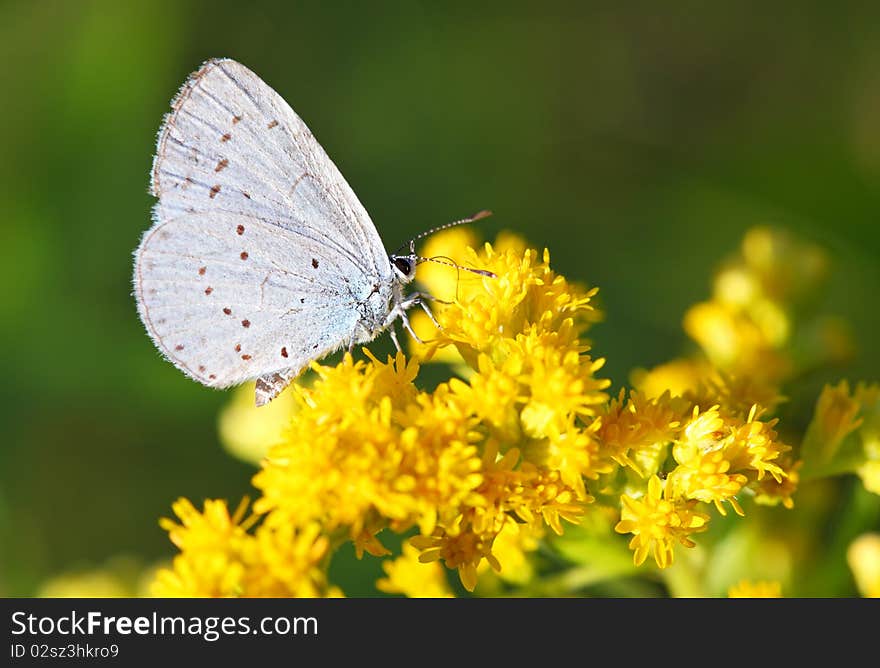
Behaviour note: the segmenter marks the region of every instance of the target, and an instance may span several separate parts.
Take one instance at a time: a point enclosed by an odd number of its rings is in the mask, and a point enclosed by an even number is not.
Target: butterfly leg
[[[421,307],[438,330],[442,332],[443,328],[437,320],[428,306],[426,300],[434,301],[443,304],[450,304],[450,302],[438,299],[427,293],[419,292],[413,292],[407,297],[406,301],[402,304],[402,308],[407,310],[417,305]]]
[[[408,310],[416,306],[420,306],[425,312],[434,325],[438,330],[442,331],[442,327],[437,320],[426,303],[426,299],[435,299],[427,293],[415,292],[409,295],[399,303],[391,315],[395,320],[398,316],[406,329],[416,342],[424,345],[424,341],[417,335],[412,327],[408,317]]]
[[[425,312],[436,328],[442,332],[442,327],[433,314],[429,308],[424,300],[419,300],[418,304]]]
[[[400,314],[400,318],[403,323],[404,327],[409,333],[413,338],[414,340],[420,344],[424,344],[424,342],[415,332],[410,323],[409,319],[405,310],[402,310]]]
[[[399,352],[403,352],[399,342],[393,322],[389,329],[389,333],[393,343],[398,353]]]

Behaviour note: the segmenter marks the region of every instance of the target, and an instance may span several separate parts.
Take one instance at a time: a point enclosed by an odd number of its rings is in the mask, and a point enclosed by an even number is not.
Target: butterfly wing
[[[154,209],[154,223],[136,251],[134,285],[139,314],[156,345],[179,369],[208,386],[224,387],[278,371],[295,370],[345,344],[359,322],[356,305],[367,297],[372,285],[389,283],[392,277],[384,247],[364,207],[302,121],[279,95],[248,69],[232,60],[213,60],[192,75],[180,91],[160,131],[150,190],[159,200]]]

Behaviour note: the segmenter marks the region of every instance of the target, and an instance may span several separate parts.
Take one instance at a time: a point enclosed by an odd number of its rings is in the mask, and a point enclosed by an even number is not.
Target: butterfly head
[[[434,257],[428,258],[420,256],[415,253],[415,242],[433,233],[453,227],[473,222],[491,215],[491,211],[483,210],[472,216],[433,228],[418,235],[402,246],[398,251],[408,247],[409,253],[405,254],[392,253],[389,257],[393,272],[401,284],[409,284],[415,277],[417,264],[426,261],[436,262],[440,264],[444,264],[485,276],[496,277],[491,272],[462,267],[450,260],[447,262]]]
[[[393,271],[398,280],[402,284],[408,284],[415,278],[416,266],[420,258],[413,253],[403,255],[394,254],[390,255],[390,260]]]

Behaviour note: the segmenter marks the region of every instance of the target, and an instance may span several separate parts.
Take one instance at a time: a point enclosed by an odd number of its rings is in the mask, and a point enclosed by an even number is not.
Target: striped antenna
[[[469,217],[458,220],[435,227],[421,233],[409,241],[401,245],[394,254],[408,246],[411,254],[414,254],[414,248],[415,242],[437,232],[464,224],[468,224],[482,219],[492,215],[492,211],[488,210],[482,210],[477,213]]]
[[[482,210],[477,213],[469,217],[448,223],[435,227],[416,236],[409,242],[411,246],[417,241],[434,233],[450,228],[465,224],[468,224],[482,219],[492,215],[492,211],[488,210]]]
[[[450,258],[444,256],[426,257],[416,256],[418,263],[425,262],[431,262],[453,267],[459,270],[464,270],[479,275],[492,278],[497,278],[497,275],[490,271],[472,268],[460,265],[456,263]]]

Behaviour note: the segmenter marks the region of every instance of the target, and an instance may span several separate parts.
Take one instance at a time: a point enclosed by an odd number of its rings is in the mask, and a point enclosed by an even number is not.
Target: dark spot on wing
[[[238,235],[243,235],[245,230],[244,226],[240,224],[237,227],[236,231]]]
[[[241,260],[247,260],[249,256],[247,252],[246,251],[242,251],[240,255]]]
[[[203,365],[199,365],[198,367],[198,371],[201,373],[202,373],[206,370],[204,366]]]
[[[212,200],[220,191],[222,187],[218,184],[215,184],[215,185],[211,187],[209,196]]]
[[[268,123],[267,128],[270,129],[274,128],[274,127],[278,126],[278,121],[273,119],[272,121]]]
[[[282,357],[286,358],[288,357],[288,353],[286,347],[282,347],[281,349],[281,353]]]
[[[184,348],[184,346],[180,344],[175,347],[175,351],[182,351]]]
[[[219,172],[223,169],[227,167],[229,163],[228,159],[224,158],[218,162],[215,168],[215,172]]]
[[[251,322],[247,319],[245,319],[241,321],[242,326],[245,328],[246,328],[250,327]]]
[[[316,349],[318,348],[318,344],[314,344],[312,347],[312,349]]]
[[[214,374],[210,374],[209,377],[210,380],[212,380],[216,379],[216,375]]]
[[[206,268],[205,266],[201,266],[198,271],[199,275],[204,275],[206,272]]]
[[[241,345],[239,344],[237,344],[234,349],[235,349],[235,352],[240,352],[241,350]]]
[[[317,269],[319,265],[318,259],[312,258],[311,263],[313,268]]]
[[[224,308],[223,309],[223,313],[227,315],[231,315],[232,312],[230,308],[226,307]]]
[[[206,295],[210,295],[213,291],[213,288],[209,286],[204,291]]]
[[[231,138],[231,134],[229,133],[225,133],[221,138],[221,142],[225,142],[224,143],[230,140]]]
[[[305,302],[305,298],[300,298],[301,305],[302,304],[306,303]]]
[[[241,359],[246,361],[251,359],[251,355],[246,354],[242,354],[244,355],[241,355]]]
[[[232,120],[233,126],[242,120],[242,116],[240,115],[234,115]]]
[[[247,198],[247,199],[251,199],[251,195],[249,193],[242,191],[243,196]]]

